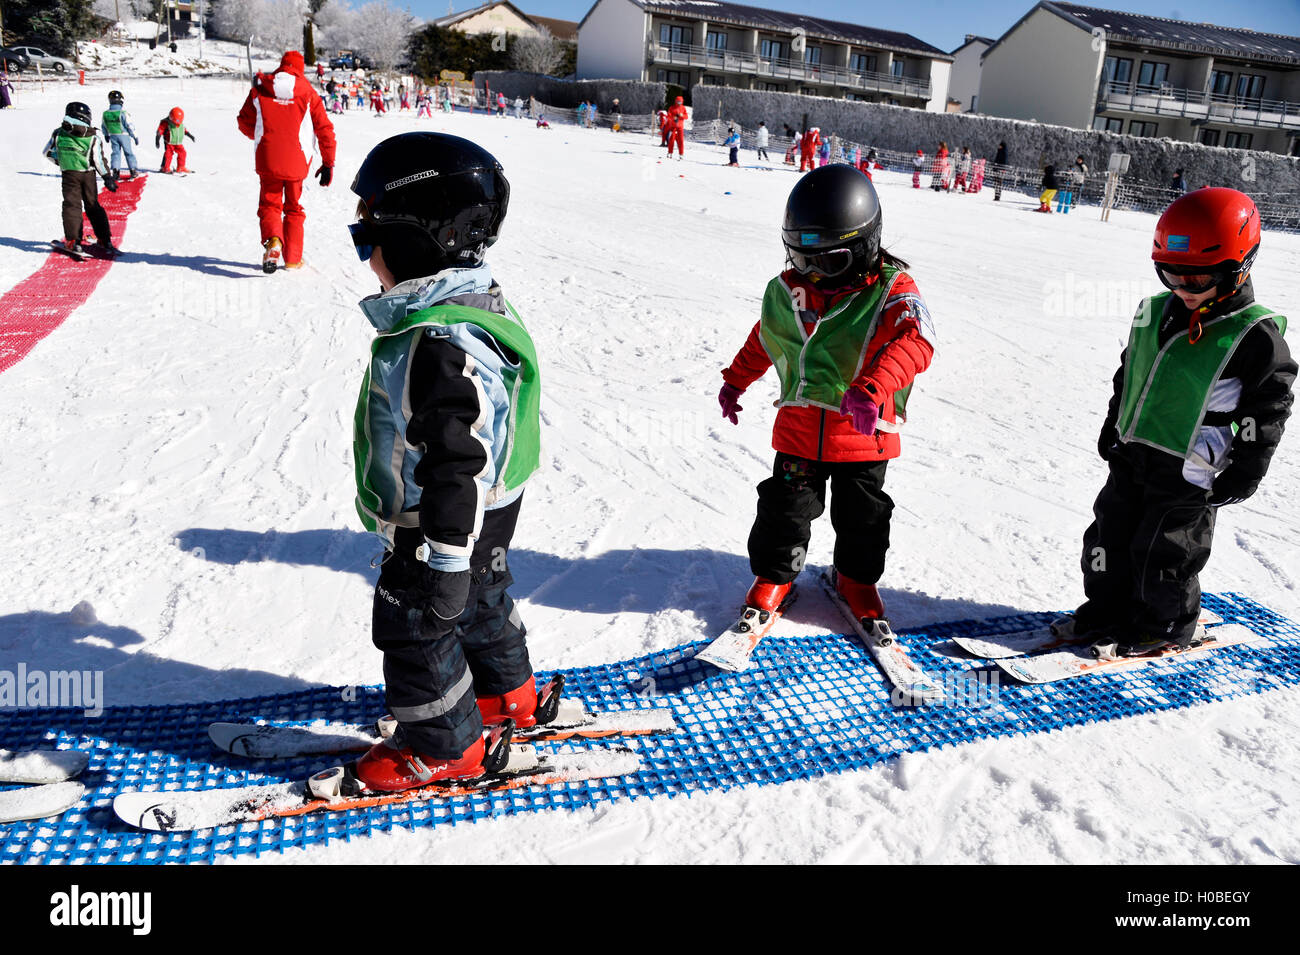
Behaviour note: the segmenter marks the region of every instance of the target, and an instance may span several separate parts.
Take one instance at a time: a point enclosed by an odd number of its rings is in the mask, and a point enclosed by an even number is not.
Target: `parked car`
[[[0,47],[0,60],[11,73],[20,73],[31,68],[31,61],[27,54],[20,52],[16,49]]]
[[[37,47],[27,46],[23,47],[14,47],[15,51],[27,55],[32,68],[39,66],[44,70],[52,70],[57,73],[62,73],[74,70],[75,66],[70,60],[52,55]]]

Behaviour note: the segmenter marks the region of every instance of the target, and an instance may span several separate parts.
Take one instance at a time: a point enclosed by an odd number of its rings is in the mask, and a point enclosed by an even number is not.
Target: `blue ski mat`
[[[231,787],[301,778],[339,760],[326,756],[255,762],[215,750],[205,731],[211,721],[369,721],[384,710],[382,688],[323,687],[279,695],[207,703],[109,708],[92,720],[78,710],[28,709],[7,712],[0,724],[4,748],[71,747],[90,753],[84,800],[59,818],[0,825],[0,863],[117,864],[208,863],[218,859],[321,845],[399,828],[416,829],[545,810],[591,808],[610,801],[665,797],[812,778],[876,765],[900,754],[984,739],[1024,735],[1203,704],[1300,684],[1300,626],[1246,597],[1206,594],[1204,606],[1257,633],[1257,641],[1108,674],[1036,686],[1018,685],[984,661],[968,658],[949,638],[1015,631],[1046,623],[1053,615],[1041,613],[933,625],[900,632],[900,640],[917,662],[948,690],[949,702],[921,707],[894,706],[888,685],[864,648],[852,637],[824,635],[763,641],[746,673],[728,674],[691,659],[703,641],[621,662],[567,671],[566,693],[598,710],[669,707],[681,729],[675,735],[620,739],[639,754],[643,769],[631,776],[273,820],[192,832],[143,833],[118,820],[110,808],[114,795],[126,790]],[[609,741],[568,741],[551,745],[557,748],[603,747]]]

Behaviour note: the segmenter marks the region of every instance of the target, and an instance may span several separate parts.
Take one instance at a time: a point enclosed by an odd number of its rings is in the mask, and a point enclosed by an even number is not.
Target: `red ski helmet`
[[[170,110],[168,116],[171,122],[176,125],[183,123],[184,117],[184,111],[179,107],[175,107]]]
[[[684,96],[677,96],[675,99],[675,105],[684,105]]]
[[[1217,187],[1199,189],[1182,196],[1169,205],[1157,222],[1153,240],[1152,257],[1160,280],[1169,288],[1183,288],[1193,292],[1204,292],[1219,285],[1221,294],[1229,294],[1244,282],[1258,253],[1261,235],[1260,218],[1256,205],[1250,197],[1234,189]]]

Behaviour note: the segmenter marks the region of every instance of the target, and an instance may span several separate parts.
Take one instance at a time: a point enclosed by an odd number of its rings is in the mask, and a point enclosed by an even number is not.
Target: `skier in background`
[[[729,159],[728,166],[733,167],[739,166],[738,159],[738,150],[740,145],[741,139],[739,132],[733,127],[729,127],[728,136],[724,143],[729,150]]]
[[[1095,522],[1085,531],[1081,561],[1086,599],[1073,615],[1052,624],[1058,635],[1097,645],[1097,656],[1134,656],[1191,646],[1201,639],[1199,573],[1209,558],[1218,509],[1251,498],[1266,474],[1291,410],[1297,367],[1283,339],[1287,319],[1255,301],[1251,273],[1261,239],[1259,212],[1251,198],[1233,189],[1205,187],[1173,201],[1156,223],[1151,255],[1159,279],[1170,290],[1145,300],[1139,305],[1113,384],[1113,391],[1097,449],[1110,474],[1094,505]]]
[[[113,90],[108,95],[109,108],[102,114],[103,133],[111,145],[110,167],[117,173],[121,170],[120,160],[125,153],[128,169],[125,179],[138,175],[138,164],[131,144],[139,145],[138,137],[124,108],[124,95],[119,91]]]
[[[995,178],[994,185],[994,201],[1000,200],[1002,192],[1002,187],[1007,165],[1007,147],[1005,141],[1000,141],[993,163],[995,167],[994,174]]]
[[[1049,164],[1045,166],[1041,184],[1040,205],[1038,212],[1051,213],[1051,204],[1057,193],[1059,186],[1058,179],[1054,165]]]
[[[116,256],[120,252],[112,243],[110,223],[107,214],[98,201],[97,172],[103,175],[106,189],[117,191],[117,180],[104,155],[103,144],[98,132],[91,124],[90,106],[79,101],[66,104],[63,122],[52,134],[43,151],[44,155],[60,167],[62,184],[62,215],[63,235],[62,250],[75,257],[86,251],[105,257]],[[83,208],[98,240],[97,248],[82,250]]]
[[[957,161],[954,188],[964,192],[968,191],[968,182],[972,164],[972,160],[969,147],[963,146]]]
[[[756,134],[756,139],[757,159],[765,161],[770,161],[767,151],[769,143],[769,131],[764,122],[760,121]]]
[[[187,152],[183,142],[186,136],[196,143],[196,137],[184,126],[184,111],[179,107],[174,107],[169,111],[168,115],[159,121],[155,136],[155,148],[164,148],[164,155],[160,172],[170,174],[172,161],[174,157],[177,164],[176,173],[191,173],[187,165]]]
[[[255,167],[259,177],[258,219],[263,250],[263,271],[273,273],[281,264],[290,269],[302,267],[304,212],[300,201],[303,183],[311,168],[300,142],[303,119],[310,114],[314,135],[320,150],[320,166],[315,174],[324,188],[332,182],[336,146],[334,130],[320,97],[305,78],[302,54],[292,50],[284,53],[279,68],[271,74],[258,73],[236,120],[240,132],[255,142]]]
[[[811,127],[803,133],[800,142],[800,172],[808,171],[816,168],[816,156],[821,143],[819,127]]]
[[[359,255],[379,278],[383,291],[362,301],[362,311],[378,331],[358,405],[355,435],[359,512],[367,529],[382,537],[386,550],[373,600],[372,640],[383,653],[386,702],[399,727],[395,735],[373,746],[352,768],[356,785],[370,791],[401,791],[444,779],[472,778],[492,770],[497,751],[484,748],[483,727],[513,721],[522,728],[554,719],[558,692],[540,701],[517,608],[508,591],[512,581],[506,557],[519,515],[524,487],[540,463],[539,379],[535,346],[483,257],[496,240],[507,210],[510,189],[499,162],[473,142],[445,134],[420,132],[391,137],[372,149],[359,168],[352,189],[360,198],[357,221],[350,228]]]
[[[674,146],[677,148],[679,161],[684,158],[684,141],[685,125],[689,114],[684,104],[684,97],[676,96],[674,105],[668,110],[669,129],[668,146],[668,156],[672,157]]]
[[[932,190],[937,192],[949,189],[949,176],[951,168],[948,149],[945,141],[940,141],[934,161],[931,185]]]
[[[918,147],[912,161],[913,167],[912,186],[917,189],[921,188],[920,179],[926,164],[923,149]]]
[[[0,109],[7,109],[13,107],[13,89],[8,70],[8,60],[0,61]]]
[[[798,181],[787,201],[782,230],[789,268],[769,283],[763,298],[761,317],[727,370],[718,398],[723,416],[737,424],[741,395],[776,362],[780,393],[772,444],[777,453],[772,476],[758,485],[757,515],[749,537],[750,564],[756,578],[745,599],[746,606],[775,612],[786,598],[806,556],[813,521],[823,513],[828,480],[832,491],[831,519],[836,535],[834,558],[837,587],[857,618],[883,620],[886,611],[875,586],[884,571],[893,502],[883,489],[887,462],[900,454],[899,432],[913,379],[929,366],[933,351],[929,312],[904,262],[880,248],[882,213],[872,181],[851,166],[839,164],[812,171]],[[835,323],[820,324],[834,312]]]

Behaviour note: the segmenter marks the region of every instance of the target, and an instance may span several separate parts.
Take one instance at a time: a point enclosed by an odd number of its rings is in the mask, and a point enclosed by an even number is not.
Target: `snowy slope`
[[[375,545],[359,531],[351,502],[350,419],[370,335],[354,302],[377,287],[344,230],[356,203],[347,186],[369,145],[400,130],[437,129],[473,137],[499,156],[513,185],[509,218],[489,261],[539,343],[550,463],[528,492],[512,560],[535,664],[546,669],[593,664],[680,645],[727,626],[749,578],[745,547],[757,483],[770,469],[771,375],[747,394],[739,428],[717,416],[718,371],[745,340],[767,279],[780,268],[779,215],[795,175],[786,169],[726,168],[723,150],[690,145],[686,161],[668,163],[646,138],[485,117],[339,116],[340,159],[334,187],[306,189],[308,266],[300,273],[260,274],[251,145],[234,128],[243,85],[222,80],[127,82],[127,106],[145,131],[176,104],[195,133],[189,178],[152,177],[127,229],[126,252],[87,305],[0,380],[1,516],[0,667],[103,668],[108,705],[249,696],[316,684],[379,683],[380,661],[367,636]],[[909,756],[889,766],[813,782],[391,835],[269,861],[906,861],[1227,862],[1300,861],[1300,694],[1290,691],[1151,718]],[[1093,448],[1132,308],[1157,286],[1147,259],[1152,216],[1120,213],[1101,224],[1094,209],[1040,217],[1025,197],[941,196],[881,174],[886,246],[908,260],[938,324],[940,351],[913,394],[902,459],[891,464],[887,487],[897,502],[885,596],[897,627],[1078,603],[1078,545],[1105,472]],[[1298,616],[1300,449],[1290,440],[1257,498],[1223,513],[1205,589],[1243,592],[1293,618]],[[58,178],[38,154],[67,94],[27,91],[21,109],[0,114],[6,141],[22,145],[0,155],[0,214],[10,225],[0,260],[0,290],[35,270],[58,227]],[[1287,313],[1300,313],[1300,236],[1267,234],[1255,276],[1261,300]],[[842,630],[837,613],[810,587],[777,635]],[[809,562],[830,562],[829,521],[817,524]],[[98,109],[108,85],[78,91]]]

